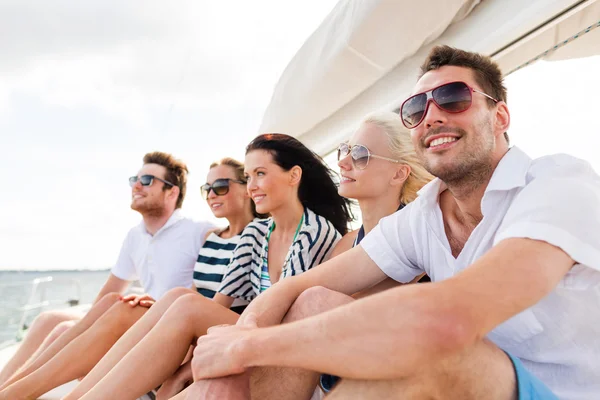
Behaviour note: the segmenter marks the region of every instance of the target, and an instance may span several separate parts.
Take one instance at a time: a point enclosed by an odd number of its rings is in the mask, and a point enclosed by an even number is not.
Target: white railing
[[[62,305],[67,304],[70,306],[75,306],[79,304],[81,296],[81,286],[79,281],[74,279],[70,279],[69,283],[76,288],[76,297],[68,299],[64,301],[50,301],[46,299],[46,290],[49,283],[61,282],[55,280],[51,275],[45,277],[37,278],[30,281],[0,283],[0,289],[10,287],[23,287],[25,291],[28,286],[30,287],[29,297],[27,303],[16,310],[22,313],[19,322],[17,326],[17,330],[14,337],[16,342],[22,340],[24,334],[28,327],[26,324],[28,316],[34,311],[47,307],[55,305]],[[0,343],[0,349],[11,343]]]

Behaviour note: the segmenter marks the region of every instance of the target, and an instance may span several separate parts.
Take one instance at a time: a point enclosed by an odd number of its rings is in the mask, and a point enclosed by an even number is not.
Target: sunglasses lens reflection
[[[419,94],[409,99],[403,104],[401,112],[402,119],[407,127],[410,128],[417,126],[423,117],[425,111],[427,98],[426,94]]]
[[[152,184],[154,177],[151,175],[144,175],[139,177],[137,176],[133,176],[129,178],[129,185],[132,187],[139,181],[142,186],[149,186]]]
[[[339,161],[347,156],[349,151],[349,147],[347,144],[343,143],[338,147],[337,158],[338,162]]]
[[[355,145],[352,149],[352,158],[355,168],[360,169],[365,169],[368,164],[369,158],[369,154],[368,150],[365,146],[359,145]]]
[[[213,183],[212,188],[216,195],[220,196],[223,195],[227,194],[229,189],[229,181],[225,180],[217,180]]]
[[[465,111],[470,107],[472,100],[471,89],[463,82],[453,82],[441,86],[435,89],[431,92],[434,101],[438,107],[445,111],[453,113],[457,113]],[[427,93],[420,93],[406,100],[402,106],[400,114],[403,122],[407,128],[411,129],[416,127],[422,122],[427,106]]]
[[[152,184],[153,178],[151,175],[144,175],[139,178],[140,179],[140,183],[144,186],[148,186]]]
[[[469,108],[471,101],[471,92],[467,85],[461,82],[455,82],[439,87],[432,92],[432,95],[439,107],[449,112],[462,112]]]
[[[205,184],[200,187],[202,196],[207,199],[209,194],[212,189],[215,195],[220,196],[227,194],[229,190],[229,181],[225,179],[219,179],[214,181],[212,185],[208,184]]]

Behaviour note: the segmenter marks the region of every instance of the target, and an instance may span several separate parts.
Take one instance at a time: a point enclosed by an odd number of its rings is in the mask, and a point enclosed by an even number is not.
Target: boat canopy
[[[361,118],[371,112],[381,110],[397,110],[412,88],[416,80],[419,66],[433,46],[442,44],[490,55],[498,62],[504,73],[508,74],[538,59],[553,60],[584,57],[600,53],[600,16],[600,0],[575,1],[571,0],[430,0],[419,2],[408,0],[341,0],[295,55],[282,74],[263,117],[260,132],[283,132],[297,137],[317,153],[324,155],[349,136]]]

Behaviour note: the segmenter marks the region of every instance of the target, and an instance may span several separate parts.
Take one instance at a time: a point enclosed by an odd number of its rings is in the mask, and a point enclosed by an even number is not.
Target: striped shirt
[[[266,243],[266,235],[274,221],[270,218],[252,222],[243,230],[241,238],[218,291],[222,294],[251,301],[260,293],[260,281],[262,261]],[[296,238],[290,247],[288,261],[284,264],[281,278],[297,275],[321,263],[329,257],[333,248],[341,236],[336,230],[331,222],[309,210],[305,207],[304,214],[304,219]]]
[[[236,235],[230,238],[225,239],[217,235],[221,232],[211,232],[199,252],[195,266],[193,275],[194,285],[196,286],[197,292],[208,298],[213,298],[223,279],[224,274],[230,262],[233,252],[241,238],[241,235]],[[242,312],[248,302],[242,299],[236,299],[231,308],[235,312]]]

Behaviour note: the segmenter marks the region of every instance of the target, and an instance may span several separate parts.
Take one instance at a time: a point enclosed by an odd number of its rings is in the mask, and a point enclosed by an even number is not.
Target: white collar
[[[508,191],[526,185],[526,177],[532,161],[530,157],[517,147],[513,146],[507,152],[500,161],[494,171],[486,189],[484,195],[492,191]],[[419,198],[425,208],[430,208],[436,205],[438,201],[440,193],[447,189],[446,184],[437,177],[418,191]]]
[[[155,234],[150,236],[155,237],[161,232],[176,224],[176,223],[185,218],[181,210],[176,208],[167,221]],[[143,218],[138,226],[141,232],[145,234],[150,235],[147,230]]]

